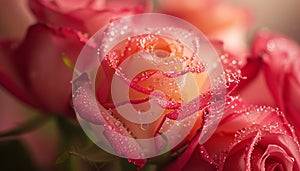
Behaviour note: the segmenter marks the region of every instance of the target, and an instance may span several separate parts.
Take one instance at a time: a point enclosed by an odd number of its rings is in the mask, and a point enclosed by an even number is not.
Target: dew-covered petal
[[[298,103],[300,95],[299,91],[300,81],[298,71],[299,73],[300,63],[299,61],[300,57],[300,46],[295,42],[282,35],[277,34],[266,31],[260,31],[254,40],[252,51],[254,56],[263,58],[263,65],[262,70],[264,73],[266,82],[279,108],[285,112],[289,121],[295,126],[299,135],[299,120],[298,118],[300,110]]]
[[[174,161],[164,169],[167,171],[178,170],[182,170],[186,165],[191,158],[194,151],[198,144],[199,139],[200,135],[199,133],[189,145],[187,149],[185,151],[179,158]]]
[[[77,89],[74,90],[73,99],[74,108],[79,116],[77,116],[85,121],[85,122],[90,123],[97,125],[103,125],[104,129],[103,134],[106,138],[115,152],[117,154],[124,157],[135,159],[143,159],[142,153],[142,149],[138,143],[131,135],[120,121],[113,117],[112,113],[107,110],[102,106],[98,102],[95,95],[92,91],[92,85],[87,75],[88,74],[83,74],[76,78],[73,83]]]

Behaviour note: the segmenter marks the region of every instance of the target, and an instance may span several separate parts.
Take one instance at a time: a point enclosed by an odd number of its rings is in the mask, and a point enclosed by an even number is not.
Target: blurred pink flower
[[[262,106],[254,106],[246,104],[237,97],[230,105],[223,118],[218,128],[211,138],[203,145],[198,144],[197,138],[194,140],[181,157],[174,161],[168,166],[167,165],[166,170],[185,170],[189,171],[194,170],[219,170],[230,171],[233,169],[239,171],[257,171],[264,170],[268,171],[277,170],[299,171],[300,165],[300,150],[298,141],[293,130],[290,125],[286,120],[283,114],[277,110],[270,107]]]
[[[244,7],[235,6],[231,5],[227,2],[220,0],[188,0],[183,3],[179,3],[175,0],[158,0],[158,12],[160,12],[176,16],[185,20],[196,26],[196,27],[211,39],[216,39],[224,41],[225,45],[225,49],[230,51],[235,54],[239,54],[241,57],[241,53],[245,53],[247,47],[246,44],[246,35],[247,31],[252,19],[249,11]]]
[[[63,27],[70,27],[89,34],[90,37],[92,35],[104,26],[111,20],[116,19],[119,17],[145,12],[146,8],[150,8],[145,5],[144,1],[136,0],[128,0],[126,1],[116,0],[111,1],[101,0],[51,0],[53,1],[46,0],[29,0],[30,6],[32,10],[36,16],[39,22],[44,22]]]
[[[242,69],[242,74],[249,78],[244,80],[236,93],[240,95],[250,102],[257,104],[262,104],[276,106],[285,113],[287,118],[295,127],[296,133],[300,136],[300,108],[299,104],[300,98],[300,79],[299,75],[300,69],[300,46],[296,43],[282,35],[276,34],[266,31],[262,31],[254,38],[252,49],[252,54],[248,59],[247,65]],[[250,94],[256,91],[259,95]]]
[[[86,41],[80,33],[74,30],[54,27],[43,24],[37,24],[30,27],[24,40],[17,47],[11,42],[2,42],[0,49],[1,56],[0,61],[0,83],[20,99],[29,104],[45,111],[48,113],[64,114],[68,113],[73,114],[70,103],[71,97],[71,86],[70,81],[72,78],[73,71],[66,66],[63,61],[64,56],[74,63],[82,47],[85,45]]]
[[[124,1],[109,1],[111,2],[90,0],[82,1],[64,1],[58,0],[54,1],[40,0],[30,0],[30,6],[36,16],[38,21],[45,24],[38,23],[30,27],[24,39],[21,43],[8,39],[1,38],[0,43],[0,52],[1,56],[0,61],[0,83],[6,88],[23,101],[48,113],[67,114],[75,115],[71,106],[71,82],[73,71],[66,66],[64,59],[70,60],[74,65],[81,49],[87,41],[86,34],[90,36],[96,31],[105,25],[112,19],[126,15],[135,14],[139,12],[143,12],[146,7],[144,4],[134,0],[125,3],[131,5],[124,8]]]

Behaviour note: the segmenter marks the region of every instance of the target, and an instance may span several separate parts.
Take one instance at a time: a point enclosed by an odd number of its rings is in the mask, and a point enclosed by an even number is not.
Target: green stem
[[[19,126],[11,130],[3,132],[0,132],[0,140],[5,138],[9,138],[14,136],[18,136],[24,134],[24,133],[28,133],[35,130],[41,126],[45,123],[50,120],[50,118],[49,116],[39,115],[40,116],[36,116],[32,119],[26,121]]]

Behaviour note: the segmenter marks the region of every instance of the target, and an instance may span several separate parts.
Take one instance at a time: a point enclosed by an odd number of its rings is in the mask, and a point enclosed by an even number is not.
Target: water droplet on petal
[[[141,124],[141,129],[145,131],[146,130],[149,128],[149,124]]]

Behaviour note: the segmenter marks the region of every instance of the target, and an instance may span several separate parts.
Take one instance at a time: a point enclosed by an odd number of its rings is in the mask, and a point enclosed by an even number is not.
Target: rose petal
[[[166,171],[171,170],[169,171],[176,170],[182,170],[188,162],[192,156],[193,153],[198,144],[199,138],[200,138],[200,134],[199,133],[189,145],[188,147],[182,155],[177,159],[175,160],[177,161],[173,162],[165,168]]]
[[[232,94],[233,95],[237,95],[244,99],[249,103],[251,103],[259,105],[263,105],[276,106],[276,103],[274,98],[267,84],[265,79],[265,75],[262,68],[263,63],[261,58],[249,58],[247,63],[241,70],[241,75],[247,78],[240,79],[242,80],[241,81],[237,87]],[[260,95],[254,95],[253,92],[255,92]]]
[[[73,72],[63,61],[63,57],[68,58],[74,65],[81,48],[85,45],[86,41],[82,35],[74,30],[54,27],[42,24],[37,24],[29,28],[26,38],[24,40],[14,53],[15,66],[18,68],[21,75],[24,80],[23,85],[26,86],[26,90],[30,92],[40,104],[45,111],[56,113],[73,113],[70,105],[71,93],[71,81]]]
[[[298,72],[300,65],[299,61],[300,57],[300,46],[296,43],[290,40],[282,35],[276,34],[266,31],[262,31],[255,38],[252,51],[253,51],[254,56],[263,58],[263,66],[262,70],[264,71],[266,81],[269,88],[272,94],[276,101],[277,105],[282,110],[287,114],[287,117],[291,123],[293,123],[296,127],[298,134],[300,134],[299,128],[298,117],[300,110],[298,103],[300,95],[299,89],[300,83]]]
[[[95,95],[92,91],[92,85],[89,79],[86,74],[83,74],[73,81],[73,83],[78,88],[74,92],[73,97],[73,101],[74,107],[77,112],[80,116],[83,119],[87,122],[92,123],[98,125],[103,125],[105,129],[103,133],[106,138],[109,142],[116,154],[129,158],[138,159],[144,159],[141,155],[142,150],[140,146],[123,125],[120,121],[115,118],[103,107],[97,102]]]
[[[2,86],[3,86],[13,94],[24,102],[37,107],[38,105],[35,100],[26,89],[26,86],[23,85],[23,81],[24,81],[21,77],[17,69],[17,66],[14,65],[15,61],[14,60],[13,53],[14,49],[13,48],[14,42],[13,42],[9,40],[1,40],[0,45],[0,56],[1,54],[0,63],[0,82]]]
[[[248,167],[249,168],[248,164],[251,160],[258,142],[266,146],[264,142],[268,141],[268,144],[277,144],[285,150],[292,157],[300,159],[300,154],[298,142],[293,129],[292,129],[282,113],[277,110],[270,107],[257,107],[249,105],[239,99],[237,99],[230,104],[231,108],[227,110],[218,128],[211,138],[203,145],[207,151],[210,158],[213,158],[220,168],[224,167],[229,169],[236,164],[237,159],[242,158],[240,165],[242,170]],[[293,167],[298,167],[295,163]],[[247,151],[244,150],[247,145]],[[220,156],[215,159],[214,156]],[[247,160],[244,161],[245,156]],[[263,141],[260,139],[266,139]],[[228,159],[229,155],[231,159]],[[291,152],[293,150],[296,152]]]
[[[269,145],[265,151],[265,152],[262,157],[263,157],[263,160],[261,162],[261,166],[260,164],[257,168],[258,171],[261,168],[267,168],[268,166],[268,164],[266,160],[268,160],[269,157],[272,162],[276,162],[276,160],[280,160],[278,162],[284,167],[283,170],[292,170],[293,168],[293,161],[294,159],[287,154],[280,146],[273,145]]]

